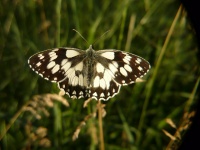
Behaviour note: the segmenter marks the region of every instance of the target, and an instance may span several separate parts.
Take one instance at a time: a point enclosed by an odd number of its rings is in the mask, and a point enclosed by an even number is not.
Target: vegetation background
[[[152,67],[150,71],[145,77],[146,82],[138,83],[128,86],[122,87],[120,93],[116,96],[108,101],[104,102],[106,115],[103,119],[103,128],[105,149],[125,150],[129,149],[136,150],[146,150],[165,149],[170,142],[169,133],[172,134],[171,139],[175,138],[183,122],[187,120],[184,116],[195,109],[195,105],[197,97],[196,92],[199,81],[198,73],[199,67],[196,54],[197,52],[197,46],[193,31],[187,18],[187,14],[178,2],[173,0],[164,1],[160,0],[123,0],[107,1],[87,0],[83,1],[73,0],[64,1],[60,0],[28,0],[24,1],[20,0],[0,0],[0,7],[0,121],[0,149],[4,150],[33,149],[98,149],[99,142],[98,123],[98,119],[93,115],[98,103],[94,100],[90,102],[86,108],[83,109],[84,99],[72,100],[66,96],[62,97],[58,95],[59,91],[56,84],[51,83],[41,78],[30,69],[27,63],[28,58],[35,53],[47,49],[55,47],[74,47],[83,49],[87,49],[88,45],[71,29],[76,29],[87,39],[88,43],[92,43],[102,35],[105,31],[110,30],[111,31],[107,34],[94,45],[95,49],[105,49],[109,48],[118,49],[131,52],[144,58],[149,61]],[[77,128],[81,130],[77,138],[74,142],[72,138]],[[172,145],[176,147],[179,143],[177,139]],[[175,125],[169,121],[172,120],[178,129],[171,128]],[[66,108],[67,104],[66,98],[70,106]],[[164,135],[163,130],[167,131]],[[168,124],[166,120],[168,117]]]

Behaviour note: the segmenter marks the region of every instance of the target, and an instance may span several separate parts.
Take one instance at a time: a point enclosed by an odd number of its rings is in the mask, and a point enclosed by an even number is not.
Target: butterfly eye
[[[74,48],[59,48],[43,51],[36,54],[30,57],[28,61],[30,68],[42,77],[47,80],[57,83],[59,88],[65,92],[69,97],[74,98],[93,98],[97,100],[107,100],[111,98],[117,94],[120,90],[121,86],[133,83],[139,78],[140,78],[148,72],[150,68],[150,66],[148,62],[142,58],[133,54],[117,50],[111,50],[113,49],[94,51],[91,46],[85,51]]]

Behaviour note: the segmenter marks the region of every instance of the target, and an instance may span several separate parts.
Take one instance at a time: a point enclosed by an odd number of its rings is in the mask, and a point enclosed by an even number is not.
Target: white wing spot
[[[100,80],[100,87],[103,89],[105,89],[106,86],[105,81],[103,78]]]
[[[36,65],[38,68],[41,64],[41,62],[38,62]]]
[[[38,54],[38,57],[42,57],[44,55],[42,54]]]
[[[72,68],[71,68],[66,71],[68,72],[65,72],[65,75],[68,76],[68,77],[70,80],[69,76],[73,71],[74,73],[74,69]]]
[[[72,95],[71,97],[72,99],[76,99],[77,98],[76,95]]]
[[[61,63],[61,66],[63,66],[67,63],[68,59],[63,59]]]
[[[53,51],[52,50],[49,54],[50,57],[52,57],[57,54]]]
[[[110,60],[113,60],[115,56],[114,57],[114,52],[105,52],[100,55]]]
[[[104,72],[104,68],[102,64],[98,63],[97,62],[96,67],[98,73],[102,72],[103,73]]]
[[[66,52],[66,56],[67,58],[71,58],[76,56],[80,54],[80,53],[74,50],[67,50]]]
[[[105,97],[104,93],[102,93],[101,92],[100,97]]]
[[[105,70],[103,78],[104,78],[106,85],[107,89],[109,89],[110,85],[110,81],[112,80],[111,76],[107,70]]]
[[[128,64],[124,65],[124,67],[128,72],[132,72],[132,68],[128,65],[126,65]]]
[[[137,58],[135,62],[138,64],[140,64],[142,60],[139,58]]]
[[[57,81],[57,77],[54,77],[54,80]]]
[[[120,67],[120,72],[123,76],[127,76],[128,75],[126,70],[122,67]]]
[[[123,57],[123,60],[126,64],[130,64],[130,61],[124,58]]]
[[[109,64],[109,68],[113,74],[116,74],[114,73],[118,71],[116,67],[112,64]]]
[[[82,86],[83,86],[83,75],[81,73],[79,76],[79,85]]]
[[[56,64],[55,65],[55,61],[51,61],[47,66],[47,69],[53,68]]]
[[[52,70],[51,69],[52,74],[55,74],[60,68],[60,66],[58,64],[54,66]]]
[[[93,87],[99,87],[100,81],[100,77],[98,76],[96,76],[93,82]]]
[[[66,74],[69,79],[69,82],[72,83],[73,81],[74,75],[75,77],[75,72],[74,68],[70,68],[65,74],[65,76]]]
[[[123,58],[125,59],[129,61],[130,61],[132,57],[128,55],[127,55]]]
[[[54,56],[50,58],[50,62],[51,61],[55,60],[58,56],[59,55],[54,55]]]
[[[45,57],[41,54],[38,55],[38,56],[40,60],[44,58]]]
[[[75,70],[78,71],[78,70],[81,71],[83,70],[83,62],[81,62],[75,66]]]
[[[93,96],[97,97],[97,93],[95,92],[94,91]]]
[[[112,61],[112,63],[117,69],[118,67],[118,63],[116,61]]]
[[[59,50],[58,48],[54,49],[51,51],[55,52]]]
[[[138,70],[143,71],[143,69],[140,65],[138,68]]]
[[[71,66],[71,62],[67,62],[66,64],[62,66],[62,68],[66,73],[68,70]]]
[[[75,90],[71,93],[74,95],[76,95],[76,91]]]
[[[72,83],[73,86],[77,86],[78,85],[79,79],[77,76],[74,76]]]

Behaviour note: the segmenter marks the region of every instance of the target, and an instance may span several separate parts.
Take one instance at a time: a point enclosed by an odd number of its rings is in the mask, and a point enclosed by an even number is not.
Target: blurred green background
[[[149,61],[152,67],[150,71],[144,78],[145,82],[138,83],[123,87],[118,95],[108,101],[104,102],[106,115],[103,119],[103,125],[105,149],[120,150],[149,150],[162,149],[166,148],[170,140],[162,131],[164,129],[173,135],[176,131],[166,122],[166,118],[171,118],[178,127],[184,114],[194,110],[197,97],[195,94],[198,83],[198,71],[199,67],[197,59],[197,45],[193,30],[188,20],[186,11],[180,7],[179,1],[170,0],[166,1],[160,0],[117,0],[113,1],[101,0],[87,0],[83,1],[73,0],[11,0],[0,0],[0,7],[0,117],[0,149],[4,150],[33,149],[98,149],[99,142],[98,125],[98,118],[92,117],[87,120],[85,125],[81,129],[78,139],[73,142],[72,137],[77,127],[86,116],[92,113],[95,109],[97,102],[94,100],[89,103],[87,108],[83,108],[84,99],[72,100],[65,96],[71,107],[67,107],[57,100],[53,101],[34,95],[39,95],[49,93],[58,93],[59,91],[56,84],[51,83],[41,78],[30,69],[27,63],[28,58],[35,53],[47,49],[58,47],[73,47],[82,49],[86,49],[89,47],[73,29],[78,30],[87,40],[91,44],[102,35],[105,31],[110,30],[111,31],[95,43],[94,47],[96,50],[101,49],[119,49],[125,51],[131,52],[144,58]],[[52,107],[46,103],[51,102]]]

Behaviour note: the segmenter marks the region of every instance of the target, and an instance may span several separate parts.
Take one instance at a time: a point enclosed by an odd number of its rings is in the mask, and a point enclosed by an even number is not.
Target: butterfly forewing
[[[114,76],[113,79],[118,83],[122,85],[125,85],[130,84],[135,82],[137,78],[140,78],[147,73],[150,67],[150,65],[147,61],[140,57],[136,55],[130,53],[124,52],[117,50],[99,50],[101,51],[96,52],[100,54],[100,56],[106,56],[107,60],[106,59],[106,63],[103,63],[106,68],[111,71],[112,75]]]
[[[38,53],[34,55],[29,58],[28,62],[30,66],[33,70],[34,71],[44,78],[53,82],[58,82],[66,78],[66,72],[72,67],[76,65],[80,62],[83,58],[84,51],[78,49],[66,48],[55,48],[57,49],[48,50]]]
[[[121,85],[125,85],[133,83],[137,80],[136,79],[141,77],[147,73],[150,67],[149,63],[141,57],[129,53],[111,49],[105,50],[94,51],[91,46],[85,51],[79,49],[71,48],[58,48],[41,52],[34,55],[30,57],[28,62],[31,68],[37,73],[44,78],[53,82],[57,82],[60,89],[65,91],[68,96],[72,98],[93,98],[97,100],[107,100],[113,97],[119,92]]]

